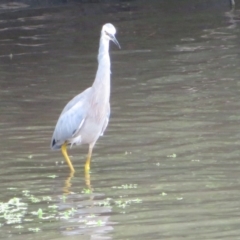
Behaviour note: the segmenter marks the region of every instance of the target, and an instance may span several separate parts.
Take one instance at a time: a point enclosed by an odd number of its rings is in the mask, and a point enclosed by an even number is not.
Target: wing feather
[[[74,136],[75,133],[78,132],[81,127],[82,126],[86,116],[89,106],[89,104],[87,100],[91,90],[91,88],[88,88],[83,92],[73,98],[64,108],[57,122],[53,135],[51,143],[51,148],[56,149],[60,148],[63,143],[67,140]]]

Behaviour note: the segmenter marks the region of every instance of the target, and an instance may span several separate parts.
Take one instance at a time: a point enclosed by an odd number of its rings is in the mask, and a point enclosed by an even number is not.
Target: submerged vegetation
[[[20,233],[22,231],[34,232],[36,233],[42,231],[43,226],[42,223],[46,222],[56,222],[73,218],[76,221],[83,224],[87,227],[101,226],[105,224],[100,215],[82,213],[81,208],[78,207],[78,204],[74,204],[71,198],[72,195],[68,195],[56,196],[54,200],[52,196],[37,196],[33,194],[28,190],[23,190],[19,195],[19,197],[14,197],[5,202],[0,202],[0,228],[8,225]],[[142,199],[131,199],[120,196],[117,198],[95,199],[92,190],[88,189],[83,189],[80,195],[91,200],[91,206],[103,208],[110,208],[115,210],[120,209],[119,213],[125,213],[125,209],[134,204],[141,203]],[[112,189],[117,189],[127,191],[130,189],[138,188],[136,184],[128,184],[130,185],[113,186]],[[12,191],[16,191],[16,188],[8,188]]]

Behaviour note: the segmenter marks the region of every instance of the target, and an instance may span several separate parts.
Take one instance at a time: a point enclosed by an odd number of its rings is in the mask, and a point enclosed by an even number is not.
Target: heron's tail
[[[58,144],[54,138],[53,138],[51,142],[51,145],[50,146],[52,150],[57,150],[61,148],[61,145],[59,143]]]

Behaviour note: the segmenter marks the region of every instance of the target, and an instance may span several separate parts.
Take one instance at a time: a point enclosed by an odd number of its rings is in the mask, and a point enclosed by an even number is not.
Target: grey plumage
[[[109,40],[112,40],[116,45],[120,46],[115,37],[116,29],[112,24],[108,23],[102,27],[98,58],[98,68],[95,79],[92,86],[76,96],[65,106],[60,115],[58,120],[52,137],[51,146],[52,149],[57,149],[61,148],[64,155],[63,145],[70,145],[89,144],[89,154],[91,158],[91,151],[99,137],[103,134],[108,125],[110,113],[110,105],[109,101],[110,95],[110,69],[109,44]],[[65,158],[69,165],[69,161]]]

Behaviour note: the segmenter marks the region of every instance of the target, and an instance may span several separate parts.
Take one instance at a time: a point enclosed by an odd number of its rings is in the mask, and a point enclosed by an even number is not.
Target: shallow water
[[[24,1],[19,5],[0,5],[0,63],[1,75],[0,82],[1,116],[0,125],[1,147],[1,204],[0,208],[1,238],[28,239],[216,239],[239,239],[240,232],[239,201],[240,170],[239,159],[239,110],[240,105],[239,78],[240,71],[238,54],[239,44],[239,10],[231,11],[226,1],[181,1],[172,1],[165,3],[154,1],[147,5],[145,1],[116,3],[81,4],[77,2],[62,4],[28,5]],[[97,65],[96,58],[100,28],[106,22],[112,22],[118,29],[117,37],[122,47],[120,51],[112,43],[111,48],[112,72],[111,119],[107,130],[94,149],[90,176],[84,176],[83,168],[88,146],[69,150],[76,172],[72,176],[59,151],[51,152],[49,146],[54,124],[67,101],[90,85],[93,81]]]

